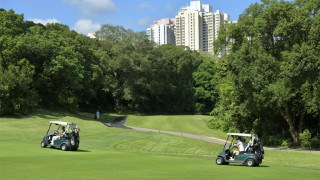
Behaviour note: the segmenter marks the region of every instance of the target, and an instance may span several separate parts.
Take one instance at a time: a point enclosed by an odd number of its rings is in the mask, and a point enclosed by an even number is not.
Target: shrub
[[[282,144],[280,145],[283,146],[288,146],[288,144],[286,140],[283,140]]]
[[[310,142],[312,148],[320,148],[320,139],[319,141],[318,137],[315,137],[311,139]]]
[[[311,134],[308,129],[305,129],[303,133],[300,134],[300,139],[302,148],[310,148],[311,146],[311,140],[310,142],[311,138]]]
[[[269,136],[267,135],[263,135],[262,142],[264,145],[275,146],[282,145],[282,144],[284,140],[283,138],[282,138],[278,135]]]

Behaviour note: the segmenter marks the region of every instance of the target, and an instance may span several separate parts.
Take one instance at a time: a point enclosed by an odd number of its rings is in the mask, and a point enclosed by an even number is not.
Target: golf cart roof
[[[249,137],[251,137],[255,134],[251,134],[239,133],[227,133],[227,135],[236,136]]]
[[[54,121],[50,121],[50,123],[58,125],[66,125],[64,126],[71,125],[76,125],[76,124],[68,122]]]

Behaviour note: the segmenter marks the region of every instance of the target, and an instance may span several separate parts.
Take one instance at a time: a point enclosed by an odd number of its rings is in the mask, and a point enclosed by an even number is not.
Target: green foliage
[[[282,1],[262,1],[262,4],[256,3],[247,8],[244,13],[240,15],[238,23],[228,24],[221,29],[221,32],[215,44],[219,51],[219,47],[228,46],[231,50],[230,54],[226,57],[226,70],[221,72],[226,72],[224,76],[219,75],[219,80],[225,80],[229,73],[232,92],[228,100],[226,102],[223,93],[219,93],[220,104],[224,110],[224,116],[228,117],[231,115],[234,126],[243,132],[249,132],[254,131],[260,134],[277,135],[285,127],[295,143],[299,143],[299,134],[304,128],[315,129],[314,134],[319,131],[315,127],[310,125],[319,122],[319,82],[320,78],[319,29],[319,1],[300,1],[298,0],[294,2]],[[218,87],[223,90],[225,86],[223,86],[219,83]],[[255,128],[259,126],[265,126],[262,128]]]
[[[194,82],[192,74],[196,69],[199,63],[199,56],[197,52],[183,49],[185,47],[174,46],[170,44],[159,47],[163,55],[163,59],[165,63],[165,70],[163,76],[165,80],[163,92],[164,91],[163,97],[167,100],[163,104],[169,111],[174,112],[193,112],[194,110],[195,99],[194,96],[194,87],[193,89]]]
[[[279,135],[271,135],[269,136],[263,136],[262,141],[263,145],[268,146],[276,146],[284,144],[287,144],[288,146],[288,143],[286,139],[284,139]]]
[[[6,68],[0,66],[0,114],[14,114],[18,112],[25,112],[29,108],[36,106],[36,95],[34,91],[30,87],[32,81],[32,77],[34,72],[34,68],[26,59],[22,59],[15,64],[17,65],[11,64]]]
[[[15,15],[13,10],[8,11],[2,10],[0,12],[0,81],[0,115],[9,114],[21,113],[25,112],[30,108],[34,108],[37,104],[37,94],[32,86],[32,79],[35,72],[35,66],[30,63],[29,59],[23,56],[19,56],[20,52],[17,51],[23,51],[23,39],[20,34],[24,31],[28,24],[23,22],[23,15]]]
[[[193,83],[192,74],[196,68],[196,60],[197,56],[196,52],[186,51],[181,47],[169,45],[157,47],[151,42],[147,40],[145,35],[141,33],[136,33],[119,26],[104,25],[97,33],[97,37],[101,40],[102,47],[100,49],[106,52],[100,54],[104,73],[103,86],[102,90],[104,94],[111,94],[115,107],[114,107],[117,112],[133,111],[144,112],[193,112],[194,100]]]
[[[315,137],[310,140],[310,144],[312,148],[320,148],[320,139],[317,137]]]
[[[281,146],[288,146],[288,142],[285,140],[283,140],[281,144]]]
[[[217,82],[214,81],[214,76],[216,73],[216,65],[215,60],[211,57],[206,58],[208,59],[205,58],[198,68],[193,74],[193,78],[195,82],[194,88],[195,88],[196,107],[195,107],[196,112],[202,114],[209,114],[209,113],[214,107],[217,102],[217,96],[218,96],[215,89],[216,87]]]
[[[306,130],[302,131],[304,132],[300,134],[300,138],[302,147],[305,148],[309,148],[311,145],[311,134],[307,128]]]
[[[233,114],[233,113],[232,109],[227,110],[223,108],[220,104],[219,106],[215,107],[211,113],[212,116],[215,117],[208,122],[208,126],[213,129],[219,129],[225,132],[240,132],[232,118]]]
[[[6,10],[1,9],[0,12],[0,37],[4,36],[2,35],[14,36],[24,32],[25,23],[24,22],[24,17],[22,14],[20,15],[15,14],[13,10],[6,11]]]
[[[104,25],[97,33],[98,39],[91,39],[70,30],[67,26],[55,23],[44,26],[23,20],[23,15],[16,15],[13,10],[1,10],[0,50],[1,80],[1,114],[11,114],[17,111],[23,111],[38,106],[53,108],[57,107],[75,111],[79,108],[84,109],[102,109],[106,111],[112,111],[123,112],[127,111],[136,112],[142,112],[193,113],[195,104],[194,80],[192,74],[197,68],[201,60],[200,54],[180,47],[169,45],[159,47],[147,39],[145,33],[137,32],[118,26]]]

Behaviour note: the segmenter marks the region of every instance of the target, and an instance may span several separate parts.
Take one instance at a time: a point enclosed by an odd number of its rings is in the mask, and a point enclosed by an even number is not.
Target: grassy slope
[[[225,133],[218,130],[210,129],[208,128],[207,124],[210,119],[212,119],[212,116],[195,115],[167,116],[139,116],[129,115],[127,120],[126,125],[140,127],[155,129],[182,132],[194,134],[203,135],[211,137],[217,137],[215,138],[225,139],[226,137]]]
[[[221,150],[221,146],[200,141],[181,137],[156,133],[144,132],[123,129],[109,128],[96,121],[91,121],[89,116],[76,116],[69,114],[61,113],[39,112],[25,118],[0,118],[0,179],[56,179],[60,178],[85,179],[210,179],[219,178],[223,175],[225,179],[257,179],[299,179],[303,178],[316,179],[320,176],[320,155],[299,153],[267,151],[265,160],[262,167],[256,168],[249,168],[241,165],[217,166],[214,162],[217,153]],[[50,120],[70,121],[78,123],[81,129],[81,139],[80,150],[76,152],[65,152],[48,148],[44,149],[40,147],[41,138],[45,133]]]

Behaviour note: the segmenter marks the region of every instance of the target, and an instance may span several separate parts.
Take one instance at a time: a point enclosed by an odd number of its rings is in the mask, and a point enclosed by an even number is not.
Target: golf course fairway
[[[178,136],[148,132],[143,132],[127,129],[112,128],[105,126],[101,123],[92,119],[92,115],[81,114],[73,114],[62,112],[39,111],[23,117],[1,117],[0,122],[0,179],[84,179],[175,179],[244,179],[320,179],[320,154],[315,154],[292,152],[266,151],[263,163],[258,167],[248,167],[241,164],[234,164],[219,166],[215,164],[216,155],[222,150],[222,146],[198,140]],[[64,121],[77,123],[80,128],[80,146],[78,151],[64,151],[48,148],[41,148],[40,143],[47,130],[50,121]],[[113,119],[111,115],[103,118]],[[145,118],[143,115],[138,117]]]

